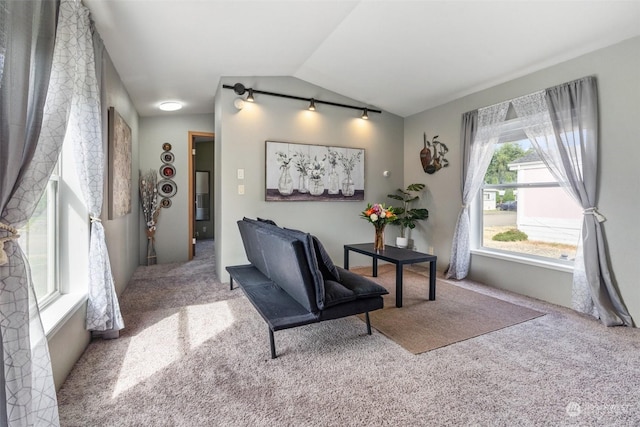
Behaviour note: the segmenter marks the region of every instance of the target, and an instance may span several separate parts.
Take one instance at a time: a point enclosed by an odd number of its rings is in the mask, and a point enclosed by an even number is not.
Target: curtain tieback
[[[90,216],[91,223],[97,222],[101,222],[101,218],[93,216]]]
[[[0,265],[5,265],[8,261],[8,257],[4,249],[5,242],[12,240],[17,240],[20,236],[16,228],[1,222],[0,223],[0,229],[7,231],[12,234],[8,236],[0,238]]]
[[[594,215],[597,221],[601,223],[605,221],[606,221],[606,219],[603,215],[599,213],[596,207],[592,207],[585,209],[582,214],[589,215]]]

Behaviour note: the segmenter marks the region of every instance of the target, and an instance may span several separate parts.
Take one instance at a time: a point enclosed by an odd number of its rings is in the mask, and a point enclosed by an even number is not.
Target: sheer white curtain
[[[632,319],[613,284],[608,263],[608,251],[603,237],[601,223],[606,220],[598,211],[596,206],[598,151],[598,114],[597,83],[595,77],[587,77],[512,100],[517,115],[525,123],[525,132],[547,166],[561,185],[584,209],[584,215],[581,240],[574,264],[572,303],[575,310],[599,317],[605,325],[632,325]]]
[[[457,222],[453,239],[449,266],[446,272],[446,278],[462,279],[468,275],[470,261],[470,217],[469,205],[478,193],[494,152],[496,143],[500,136],[501,129],[500,125],[504,122],[509,106],[509,102],[505,102],[464,114],[462,132],[464,156],[464,176],[462,194],[462,207]]]
[[[28,263],[17,241],[17,232],[30,218],[46,186],[57,159],[63,142],[71,98],[68,89],[74,73],[71,59],[74,55],[73,44],[56,42],[57,40],[73,38],[75,25],[72,11],[61,8],[56,31],[56,1],[26,2],[3,2],[0,12],[0,27],[2,32],[3,70],[0,88],[0,267],[0,324],[2,368],[0,425],[19,426],[59,425],[56,396],[47,344],[39,314]]]
[[[121,315],[110,265],[104,230],[100,217],[103,202],[104,160],[100,100],[100,94],[96,71],[94,48],[88,9],[78,3],[77,8],[78,30],[77,39],[78,53],[76,65],[76,78],[74,84],[74,93],[66,141],[74,147],[76,164],[83,195],[91,220],[91,234],[89,254],[89,295],[87,308],[86,329],[94,331],[118,331],[125,326]]]

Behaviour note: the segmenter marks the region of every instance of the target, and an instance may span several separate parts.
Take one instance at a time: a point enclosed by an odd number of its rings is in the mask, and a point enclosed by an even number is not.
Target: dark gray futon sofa
[[[367,333],[371,334],[369,312],[383,307],[382,295],[389,293],[386,289],[366,278],[334,265],[318,239],[308,233],[278,227],[272,221],[256,220],[244,218],[238,224],[249,264],[225,267],[230,275],[232,289],[234,282],[238,284],[268,325],[272,359],[276,357],[273,331],[364,313],[366,313]]]

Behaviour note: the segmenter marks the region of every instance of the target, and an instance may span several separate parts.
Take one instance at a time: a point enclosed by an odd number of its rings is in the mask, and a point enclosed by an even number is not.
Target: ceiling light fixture
[[[159,108],[164,111],[174,111],[179,110],[183,107],[182,103],[174,101],[168,101],[160,103]]]
[[[304,101],[309,102],[309,110],[314,111],[316,104],[322,104],[345,108],[363,111],[362,118],[366,120],[368,117],[368,113],[377,113],[381,114],[382,110],[367,108],[369,107],[351,105],[327,101],[320,100],[316,98],[309,98],[259,90],[251,88],[246,88],[242,83],[237,83],[233,85],[223,85],[223,88],[228,89],[232,89],[238,95],[242,95],[249,92],[247,99],[247,101],[253,100],[253,94],[259,94]]]

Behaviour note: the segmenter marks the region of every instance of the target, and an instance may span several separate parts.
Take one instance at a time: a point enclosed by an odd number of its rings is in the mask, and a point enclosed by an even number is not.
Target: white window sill
[[[40,315],[42,322],[45,336],[49,338],[55,334],[65,323],[87,300],[87,293],[69,293],[61,296],[41,310]]]
[[[520,263],[564,272],[573,273],[573,264],[572,262],[541,258],[524,256],[513,253],[502,252],[483,249],[475,249],[470,251],[472,255],[477,255],[492,258]]]

